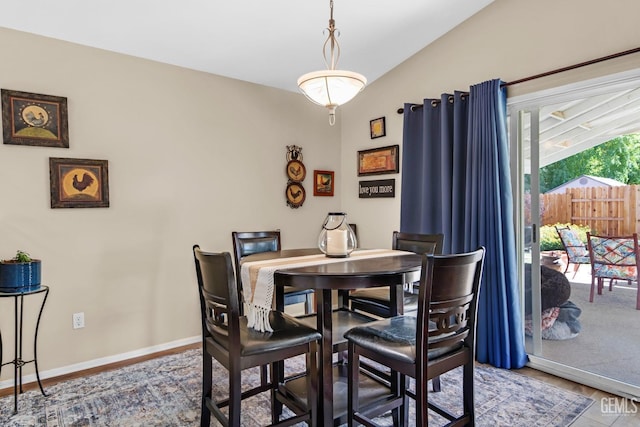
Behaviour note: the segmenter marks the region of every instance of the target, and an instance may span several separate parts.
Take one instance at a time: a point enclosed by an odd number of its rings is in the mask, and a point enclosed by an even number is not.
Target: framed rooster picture
[[[63,97],[1,89],[3,140],[4,144],[69,148],[67,98]]]
[[[108,160],[98,160],[63,158],[49,158],[51,201],[51,208],[84,208],[109,207],[108,164]]]
[[[314,196],[334,196],[334,171],[314,170]]]

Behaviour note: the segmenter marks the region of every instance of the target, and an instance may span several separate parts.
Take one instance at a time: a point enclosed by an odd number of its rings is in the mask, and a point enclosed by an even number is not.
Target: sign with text
[[[359,181],[359,198],[372,198],[395,197],[395,179],[389,179],[385,180]]]

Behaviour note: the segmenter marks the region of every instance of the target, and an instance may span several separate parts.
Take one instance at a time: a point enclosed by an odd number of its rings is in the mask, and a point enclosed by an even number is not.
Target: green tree
[[[640,133],[621,136],[572,156],[546,166],[540,169],[540,192],[544,193],[582,175],[590,175],[615,179],[629,185],[634,184],[640,184]]]

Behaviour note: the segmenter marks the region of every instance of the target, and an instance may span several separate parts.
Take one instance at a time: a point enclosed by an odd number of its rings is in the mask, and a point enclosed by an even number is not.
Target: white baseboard
[[[43,380],[101,366],[163,351],[195,343],[201,341],[203,337],[199,336],[182,339],[159,345],[140,349],[129,352],[97,359],[40,372],[40,379]],[[10,380],[0,381],[0,389],[13,388],[15,379],[11,378]],[[25,384],[38,381],[35,373],[23,376],[22,382]],[[14,368],[10,365],[5,365],[5,369],[8,371]]]

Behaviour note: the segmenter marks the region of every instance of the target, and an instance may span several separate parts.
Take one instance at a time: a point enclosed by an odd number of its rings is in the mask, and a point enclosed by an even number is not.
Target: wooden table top
[[[283,286],[294,286],[306,289],[351,289],[375,286],[396,285],[400,283],[411,283],[419,280],[421,267],[421,255],[404,253],[396,255],[366,258],[357,258],[349,257],[337,262],[276,270],[274,274],[274,283]],[[246,257],[243,261],[252,261],[310,255],[322,253],[316,248],[309,249],[292,249],[275,252],[265,252]]]

